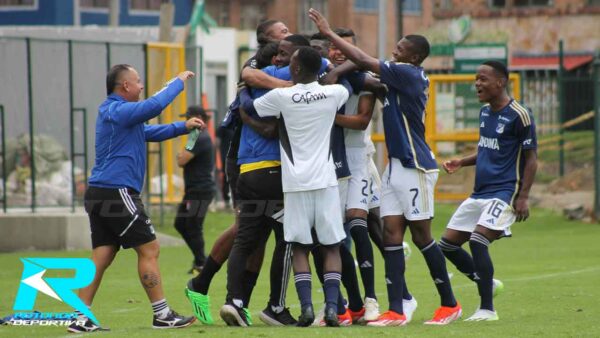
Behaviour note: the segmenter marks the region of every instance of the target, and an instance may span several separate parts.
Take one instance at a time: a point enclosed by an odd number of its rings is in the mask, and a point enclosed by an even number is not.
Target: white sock
[[[154,315],[162,319],[166,317],[169,313],[170,309],[166,301],[166,299],[162,299],[156,302],[152,303],[151,303]]]

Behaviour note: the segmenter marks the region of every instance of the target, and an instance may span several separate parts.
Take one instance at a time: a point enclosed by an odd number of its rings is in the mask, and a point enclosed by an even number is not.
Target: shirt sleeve
[[[364,90],[365,79],[366,75],[364,72],[353,72],[344,76],[348,81],[352,87],[353,91],[353,94],[357,94]]]
[[[196,156],[197,156],[210,150],[212,146],[212,142],[210,141],[210,137],[202,136],[200,136],[197,140],[191,152]]]
[[[257,113],[261,117],[266,117],[270,116],[279,118],[281,112],[280,103],[280,89],[273,89],[266,94],[259,98],[254,100],[254,107]]]
[[[149,98],[140,102],[129,102],[119,105],[115,110],[109,109],[109,118],[118,124],[126,126],[130,126],[145,122],[159,115],[179,94],[184,88],[184,84],[182,80],[178,78],[175,78],[170,81],[159,91]]]
[[[337,109],[340,110],[340,109],[347,101],[349,97],[350,93],[350,89],[342,85],[336,84],[332,85],[331,86],[331,87],[334,91],[334,96],[336,99]]]
[[[169,124],[149,125],[144,125],[145,140],[149,142],[158,142],[162,141],[182,135],[188,133],[184,121],[180,121]]]
[[[397,90],[402,90],[402,86],[406,86],[410,81],[411,77],[412,65],[400,63],[396,63],[388,61],[380,61],[380,79],[381,83],[382,83],[395,88]]]
[[[536,129],[534,120],[533,116],[528,108],[527,115],[520,115],[516,120],[516,134],[521,145],[523,150],[533,150],[537,149],[537,142]]]

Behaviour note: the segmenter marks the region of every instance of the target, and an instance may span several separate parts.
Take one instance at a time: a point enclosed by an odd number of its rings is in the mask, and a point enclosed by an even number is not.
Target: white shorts
[[[377,168],[371,156],[368,156],[367,167],[369,174],[369,185],[370,183],[368,206],[368,210],[380,207],[381,201],[381,185],[382,185],[380,176]]]
[[[340,206],[340,210],[342,215],[342,219],[345,224],[346,219],[345,214],[346,216],[345,210],[346,212],[346,201],[348,193],[349,182],[349,178],[345,178],[341,179],[338,179],[338,187]]]
[[[438,176],[437,172],[426,173],[417,169],[409,168],[404,168],[398,159],[392,158],[386,167],[382,177],[382,188],[381,217],[403,215],[408,220],[416,221],[429,219],[434,216],[434,192],[435,186]]]
[[[368,211],[368,205],[370,185],[370,179],[367,164],[368,159],[365,148],[350,147],[346,149],[347,160],[351,176],[348,183],[348,189],[345,201],[345,209],[358,209]]]
[[[284,222],[284,237],[286,242],[298,243],[308,245],[313,243],[311,229],[315,229],[318,241],[323,245],[331,245],[339,243],[346,237],[341,216],[339,194],[337,186],[308,191],[292,192],[284,192],[284,203],[285,207]]]
[[[503,231],[505,236],[511,236],[510,226],[515,222],[516,218],[512,206],[497,198],[489,199],[477,199],[469,198],[460,205],[451,218],[447,226],[448,229],[466,232],[474,232],[476,225],[480,225],[492,230]]]

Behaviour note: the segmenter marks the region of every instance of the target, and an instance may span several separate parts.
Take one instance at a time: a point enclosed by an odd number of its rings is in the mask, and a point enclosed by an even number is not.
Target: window
[[[83,8],[108,8],[109,6],[109,0],[81,0],[79,5]]]
[[[378,12],[379,4],[379,0],[354,0],[354,11],[359,12]]]
[[[316,9],[326,17],[328,17],[327,4],[327,0],[301,0],[299,5],[298,18],[298,33],[306,33],[304,34],[313,33],[316,31],[316,27],[314,24],[306,14],[310,8]]]
[[[422,11],[422,1],[420,0],[404,0],[403,3],[403,11],[404,13],[413,14],[420,14]]]
[[[551,0],[514,0],[514,6],[519,7],[542,6],[547,6],[551,5]]]
[[[130,0],[130,9],[133,10],[147,10],[156,11],[160,10],[160,6],[162,2],[167,2],[169,1],[157,0]]]
[[[35,3],[34,0],[0,0],[0,6],[13,7],[17,7],[22,6],[29,7],[34,6]]]
[[[502,8],[506,6],[506,0],[490,0],[489,2],[489,6],[495,8]]]
[[[255,30],[259,23],[266,19],[266,9],[265,5],[261,3],[262,4],[242,4],[241,7],[240,29]]]

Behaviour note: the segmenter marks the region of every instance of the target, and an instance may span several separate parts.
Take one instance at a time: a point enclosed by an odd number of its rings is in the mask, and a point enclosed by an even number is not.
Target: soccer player
[[[254,123],[254,118],[249,119],[242,115],[245,124],[242,128],[238,157],[238,164],[240,164],[240,174],[237,188],[240,206],[239,227],[230,256],[228,264],[227,295],[226,304],[221,308],[220,315],[228,325],[245,327],[249,325],[243,313],[243,309],[248,307],[247,301],[244,301],[244,296],[248,297],[253,288],[244,291],[242,273],[248,256],[258,249],[264,249],[272,228],[275,232],[276,244],[272,264],[271,295],[266,309],[260,315],[261,320],[270,325],[295,325],[296,321],[291,317],[285,308],[285,292],[289,275],[291,249],[286,247],[283,237],[283,229],[280,223],[276,221],[277,215],[282,211],[283,198],[279,144],[277,137],[265,137],[249,123]],[[276,64],[288,66],[291,55],[301,46],[309,46],[309,42],[300,35],[291,35],[280,41],[277,55],[275,59]],[[280,79],[285,71],[273,66],[265,68],[265,72]],[[256,97],[265,94],[266,89],[251,90]],[[274,127],[278,122],[271,117]],[[240,103],[244,105],[244,98],[240,97]]]
[[[90,220],[92,244],[92,259],[96,267],[96,273],[92,284],[79,290],[79,298],[90,307],[102,280],[103,274],[113,261],[120,247],[125,249],[134,248],[138,257],[138,271],[140,280],[152,306],[153,314],[153,328],[177,328],[190,326],[196,318],[181,316],[169,307],[164,296],[158,263],[159,247],[153,227],[140,198],[146,166],[146,142],[158,142],[185,134],[195,128],[205,128],[204,122],[196,117],[166,125],[146,125],[145,122],[159,115],[177,96],[184,88],[184,81],[195,76],[191,71],[184,71],[171,81],[161,90],[146,100],[139,102],[143,87],[140,77],[135,69],[127,64],[114,65],[107,74],[106,82],[108,98],[100,105],[96,125],[96,158],[85,196],[85,208]],[[102,328],[79,313],[80,320],[85,320],[85,325],[80,325],[75,322],[69,326],[68,331],[77,333],[97,331]]]
[[[213,278],[220,269],[223,263],[228,259],[238,228],[237,221],[217,238],[202,270],[198,276],[188,281],[185,292],[192,305],[195,316],[204,324],[214,324],[210,309],[210,299],[208,291]],[[236,189],[239,172],[239,165],[237,165],[237,156],[241,132],[241,122],[237,116],[237,112],[239,105],[239,97],[229,106],[229,111],[222,124],[224,128],[231,128],[235,131],[229,147],[225,167],[226,173],[231,189],[234,208],[237,208],[237,194]],[[245,83],[256,88],[272,88],[289,86],[291,82],[281,80],[266,74],[257,68],[260,60],[264,63],[260,67],[266,67],[272,58],[268,56],[260,59],[253,55],[244,65],[240,75],[240,83]],[[276,20],[267,20],[257,26],[256,34],[260,47],[258,54],[267,54],[266,49],[271,50],[270,42],[278,41],[291,35],[285,24]],[[256,251],[250,259],[247,266],[245,279],[249,285],[254,285],[262,263],[263,253]],[[248,320],[251,313],[247,312]]]
[[[358,94],[352,94],[345,105],[345,113],[336,115],[336,125],[343,127],[344,131],[345,150],[351,176],[347,182],[346,194],[342,198],[342,203],[345,207],[345,227],[349,232],[355,244],[356,254],[365,292],[364,308],[357,311],[351,311],[351,317],[368,321],[376,320],[379,316],[379,306],[375,292],[373,249],[369,236],[367,224],[369,189],[370,178],[367,168],[367,157],[364,131],[371,120],[375,102],[375,95],[371,92],[363,91]],[[346,62],[346,57],[336,46],[331,46],[328,55],[331,62],[338,66]],[[355,45],[356,39],[354,32],[350,29],[337,28],[334,32],[343,39]]]
[[[458,319],[463,311],[454,297],[447,272],[445,260],[441,250],[431,235],[431,220],[434,214],[433,193],[438,174],[437,162],[425,140],[424,116],[429,85],[429,81],[423,69],[420,65],[429,53],[429,43],[425,37],[418,35],[408,35],[398,42],[393,53],[394,62],[377,60],[337,35],[331,30],[327,21],[317,10],[309,9],[309,15],[323,34],[352,61],[361,68],[381,75],[381,82],[387,85],[389,90],[384,101],[384,127],[388,152],[390,159],[382,178],[383,186],[381,212],[384,222],[385,267],[390,309],[374,321],[367,323],[372,326],[397,326],[406,324],[407,320],[403,306],[404,262],[403,239],[406,226],[410,229],[413,241],[423,254],[441,299],[441,306],[436,310],[432,319],[424,324],[444,325]]]
[[[317,83],[317,76],[322,63],[319,53],[310,47],[301,47],[292,56],[290,67],[294,87],[274,89],[257,100],[248,100],[244,106],[245,111],[257,112],[260,117],[274,116],[281,120],[280,141],[285,212],[284,217],[284,232],[286,241],[293,243],[293,262],[295,282],[301,305],[301,315],[298,321],[298,326],[309,326],[314,320],[314,313],[311,296],[311,278],[308,257],[309,248],[313,243],[311,231],[313,227],[324,254],[324,285],[326,304],[325,319],[327,326],[338,326],[337,303],[339,291],[341,263],[338,245],[345,237],[342,224],[339,197],[334,163],[330,155],[330,136],[337,110],[344,104],[348,97],[349,90],[340,85],[322,86]]]
[[[508,70],[503,63],[496,61],[487,61],[478,67],[475,84],[479,100],[486,103],[480,111],[480,135],[477,153],[461,159],[454,159],[443,163],[443,167],[450,175],[465,166],[476,166],[474,190],[470,197],[460,205],[450,220],[440,242],[441,247],[446,257],[464,274],[470,279],[476,282],[481,300],[479,308],[466,321],[491,321],[499,319],[493,305],[494,289],[503,286],[500,282],[493,279],[494,269],[487,247],[495,240],[511,235],[510,226],[515,222],[525,221],[529,217],[528,198],[537,168],[537,144],[534,119],[530,111],[507,94]],[[461,246],[468,241],[472,258]]]

